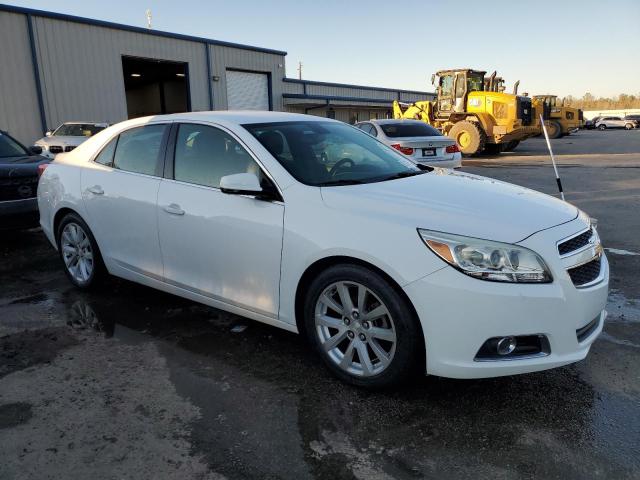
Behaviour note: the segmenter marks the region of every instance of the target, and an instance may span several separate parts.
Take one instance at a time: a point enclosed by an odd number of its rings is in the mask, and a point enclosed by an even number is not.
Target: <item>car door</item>
[[[279,200],[262,200],[254,196],[223,193],[219,188],[221,177],[232,174],[251,172],[258,176],[263,186],[272,181],[236,136],[224,128],[208,124],[180,123],[173,127],[167,158],[167,169],[158,194],[159,235],[166,282],[221,302],[274,318],[278,315],[281,252],[282,247],[284,204]]]
[[[168,124],[151,124],[124,131],[107,143],[86,168],[82,169],[81,182],[83,200],[88,213],[87,221],[100,247],[102,255],[109,266],[153,277],[162,278],[162,262],[157,230],[157,195],[163,168],[162,161],[169,131]]]

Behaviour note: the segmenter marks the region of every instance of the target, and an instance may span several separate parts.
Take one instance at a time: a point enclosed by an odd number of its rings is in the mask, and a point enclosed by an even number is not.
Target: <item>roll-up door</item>
[[[229,70],[226,73],[227,92],[228,110],[269,110],[269,89],[268,74]]]

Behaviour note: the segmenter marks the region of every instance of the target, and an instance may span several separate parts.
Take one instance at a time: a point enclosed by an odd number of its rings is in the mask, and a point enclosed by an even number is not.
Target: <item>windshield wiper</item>
[[[359,184],[370,183],[361,180],[351,179],[342,179],[340,180],[336,180],[322,183],[322,184],[318,185],[322,187],[326,186],[330,186],[351,185],[355,185]]]
[[[423,174],[428,172],[424,170],[420,170],[418,171],[407,171],[401,172],[391,175],[377,178],[376,181],[385,181],[389,180],[405,178]]]

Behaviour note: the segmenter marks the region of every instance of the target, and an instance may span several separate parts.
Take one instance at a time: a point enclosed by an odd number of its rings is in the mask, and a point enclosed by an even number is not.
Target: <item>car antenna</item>
[[[557,184],[560,194],[562,200],[564,201],[565,199],[562,185],[557,168],[554,155],[552,149],[549,137],[546,128],[542,114],[541,113],[540,119],[546,141],[550,155],[555,174]]]

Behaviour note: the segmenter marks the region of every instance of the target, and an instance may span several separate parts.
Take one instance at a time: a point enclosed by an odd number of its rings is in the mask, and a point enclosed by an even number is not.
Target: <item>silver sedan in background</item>
[[[417,120],[374,119],[367,121],[356,123],[356,127],[375,137],[384,143],[394,148],[418,163],[447,168],[461,168],[461,153],[455,141],[424,122]]]

